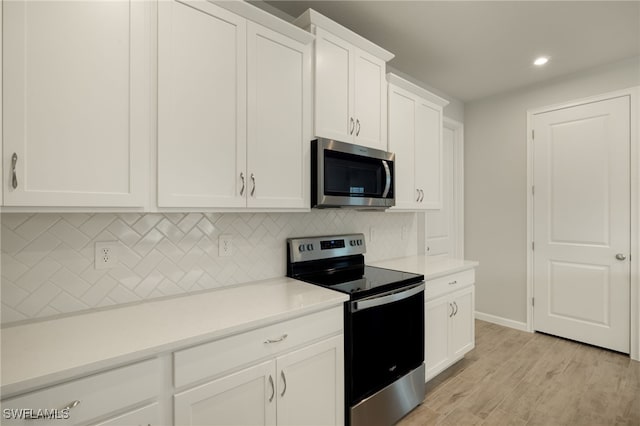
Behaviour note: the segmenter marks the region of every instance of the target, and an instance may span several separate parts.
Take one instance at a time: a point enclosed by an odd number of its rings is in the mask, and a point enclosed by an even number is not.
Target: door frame
[[[526,293],[527,331],[533,332],[533,309],[532,305],[533,291],[533,206],[534,208],[532,191],[533,181],[533,140],[532,135],[534,115],[546,112],[578,106],[587,103],[591,103],[624,96],[630,96],[630,164],[631,194],[631,220],[630,293],[630,358],[640,361],[640,169],[640,149],[638,137],[640,117],[639,101],[640,93],[640,85],[629,88],[565,102],[527,110],[527,131],[526,135],[527,147],[527,184],[526,188],[527,198],[527,289]]]

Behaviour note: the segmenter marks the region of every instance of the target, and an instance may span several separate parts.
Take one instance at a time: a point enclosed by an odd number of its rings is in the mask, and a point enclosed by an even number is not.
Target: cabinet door
[[[249,177],[247,207],[266,208],[308,208],[310,147],[310,45],[305,45],[259,25],[248,22],[248,133],[247,173]]]
[[[453,312],[453,308],[447,297],[442,297],[425,303],[425,348],[426,380],[428,381],[448,366],[449,360],[449,320]]]
[[[316,28],[315,55],[315,136],[328,138],[346,142],[352,142],[355,129],[355,121],[353,103],[354,90],[353,85],[354,47],[320,28]]]
[[[416,108],[416,134],[415,169],[416,187],[422,190],[424,195],[420,202],[420,207],[424,209],[440,209],[442,204],[442,151],[442,109],[424,101],[419,103]]]
[[[386,67],[385,62],[359,49],[355,49],[354,99],[355,103],[354,117],[356,121],[354,133],[355,137],[355,143],[377,149],[386,150],[387,146],[387,110],[386,79],[385,75]]]
[[[396,154],[395,163],[395,184],[396,206],[392,209],[415,209],[419,194],[414,182],[415,156],[415,110],[416,102],[415,97],[403,90],[389,84],[389,130],[388,149]]]
[[[454,307],[454,314],[451,319],[450,352],[452,358],[460,358],[467,352],[474,348],[475,342],[474,305],[474,286],[454,295],[451,300]]]
[[[277,416],[279,426],[288,425],[340,425],[344,423],[344,392],[343,335],[339,335],[283,356],[277,359],[278,379],[278,395]]]
[[[144,206],[147,188],[150,104],[150,34],[149,30],[150,2],[130,1],[82,1],[60,2],[18,0],[3,2],[3,160],[4,204],[12,206],[108,206],[117,207]]]
[[[159,405],[157,402],[146,406],[109,419],[95,424],[94,426],[147,426],[160,425],[159,416]]]
[[[245,207],[246,201],[246,20],[204,0],[181,2],[169,0],[159,2],[158,80],[158,205],[162,207]]]
[[[176,425],[223,425],[227,426],[238,425],[276,425],[276,406],[275,361],[268,361],[263,363],[183,392],[174,395],[174,413]]]

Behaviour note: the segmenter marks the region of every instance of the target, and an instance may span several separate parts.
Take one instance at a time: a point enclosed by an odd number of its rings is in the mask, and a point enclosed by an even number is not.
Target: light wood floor
[[[583,344],[538,333],[527,333],[476,320],[476,348],[462,360],[428,383],[425,402],[399,422],[399,426],[436,425],[576,425],[582,426],[599,425],[640,425],[640,362],[632,361],[628,356]]]

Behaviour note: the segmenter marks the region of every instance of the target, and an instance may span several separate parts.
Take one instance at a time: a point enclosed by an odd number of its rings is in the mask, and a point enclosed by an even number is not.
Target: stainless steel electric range
[[[424,341],[424,276],[411,273],[368,266],[364,264],[365,242],[363,234],[342,235],[287,239],[287,276],[348,294],[351,299],[344,304],[345,336],[345,421],[347,425],[387,426],[393,424],[423,401],[425,390]]]

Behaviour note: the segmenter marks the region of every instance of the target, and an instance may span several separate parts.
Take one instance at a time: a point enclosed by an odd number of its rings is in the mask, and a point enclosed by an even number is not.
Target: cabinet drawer
[[[475,269],[471,269],[437,278],[426,282],[425,293],[425,300],[429,300],[454,291],[467,287],[475,282]]]
[[[17,419],[9,420],[7,416],[11,417],[7,409],[11,410],[15,413],[22,409],[32,410],[34,416],[38,414],[38,410],[58,410],[58,418],[69,417],[65,420],[52,420],[48,422],[63,425],[80,424],[122,409],[152,398],[158,394],[161,387],[161,371],[158,359],[153,359],[135,364],[82,378],[6,400],[2,402],[3,424],[34,424],[34,420]],[[73,405],[74,401],[78,401],[77,405],[69,410],[66,417],[63,408]]]
[[[335,308],[261,328],[183,350],[174,353],[174,387],[181,387],[247,364],[331,334],[342,332],[343,328],[343,306]]]

